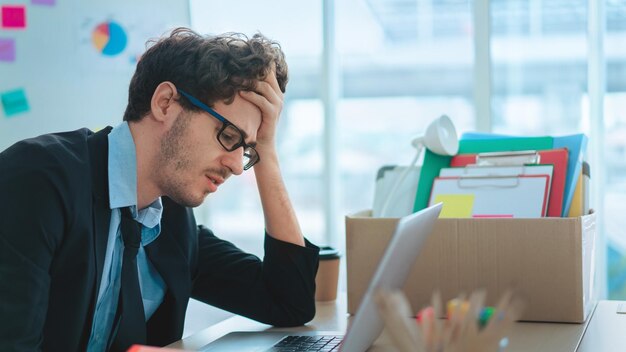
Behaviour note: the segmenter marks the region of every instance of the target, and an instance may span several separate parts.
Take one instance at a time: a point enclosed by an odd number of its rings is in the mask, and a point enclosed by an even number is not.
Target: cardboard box
[[[534,321],[583,323],[588,317],[593,306],[593,284],[595,241],[596,235],[595,214],[572,218],[504,219],[438,219],[433,233],[426,242],[410,274],[404,289],[415,313],[430,303],[432,292],[437,289],[441,292],[444,302],[459,295],[483,288],[487,290],[487,305],[495,305],[503,293],[510,288],[524,299],[526,306],[521,320]],[[398,220],[389,218],[371,218],[371,211],[365,211],[346,217],[346,247],[347,271],[348,313],[354,314],[381,258]]]

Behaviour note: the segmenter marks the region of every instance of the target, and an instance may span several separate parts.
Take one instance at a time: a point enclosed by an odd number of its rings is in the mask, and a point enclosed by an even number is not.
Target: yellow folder
[[[570,209],[569,210],[568,217],[577,217],[583,215],[583,175],[581,170],[578,180],[575,187]]]

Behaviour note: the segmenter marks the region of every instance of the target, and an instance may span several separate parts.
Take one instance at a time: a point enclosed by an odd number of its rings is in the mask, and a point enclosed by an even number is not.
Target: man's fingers
[[[242,97],[249,97],[251,102],[256,103],[256,105],[262,108],[266,105],[261,103],[261,100],[266,100],[271,106],[272,104],[279,113],[282,109],[284,98],[283,93],[279,90],[275,90],[271,83],[264,81],[258,81],[254,91],[247,91],[249,92],[242,91]]]
[[[275,68],[268,73],[268,74],[264,81],[270,84],[270,85],[277,94],[282,97],[282,92],[279,85],[277,80]]]
[[[272,85],[272,84],[266,81],[259,81],[256,86],[255,89],[257,93],[266,97],[271,103],[276,104],[282,102],[283,98],[283,93],[278,89],[277,91]]]
[[[271,111],[273,106],[271,102],[263,95],[260,94],[253,91],[240,91],[240,96],[245,99],[249,101],[258,107],[264,112]]]
[[[263,113],[269,116],[278,115],[282,109],[284,101],[284,95],[279,87],[274,68],[268,72],[268,73],[264,80],[258,81],[253,91],[240,91],[240,96],[249,101],[261,109]]]
[[[242,90],[238,92],[240,93],[240,94],[243,98],[260,107],[263,107],[259,105],[261,105],[265,102],[270,103],[261,95],[253,91]]]

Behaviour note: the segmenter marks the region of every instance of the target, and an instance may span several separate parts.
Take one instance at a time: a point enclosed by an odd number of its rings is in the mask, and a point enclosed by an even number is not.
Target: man
[[[181,27],[149,48],[139,62],[130,85],[128,106],[121,125],[94,133],[85,129],[43,136],[19,142],[0,154],[0,347],[1,351],[82,351],[125,350],[134,342],[162,346],[181,338],[186,307],[190,297],[274,326],[302,325],[314,317],[314,278],[317,270],[319,249],[303,237],[283,183],[276,151],[275,134],[287,80],[287,66],[279,46],[259,34],[249,39],[239,35],[204,37]],[[264,261],[245,253],[197,224],[189,207],[198,206],[229,177],[254,167],[266,224]]]

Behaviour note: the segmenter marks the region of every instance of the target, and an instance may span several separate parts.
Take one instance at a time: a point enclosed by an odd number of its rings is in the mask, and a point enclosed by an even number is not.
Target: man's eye
[[[238,141],[238,137],[235,134],[235,133],[228,131],[224,131],[222,134],[222,140],[223,138],[224,142],[235,143]]]

